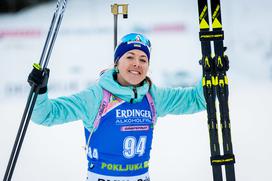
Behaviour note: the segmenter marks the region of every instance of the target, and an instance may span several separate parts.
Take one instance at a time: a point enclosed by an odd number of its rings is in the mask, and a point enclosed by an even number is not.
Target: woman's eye
[[[145,59],[140,59],[140,61],[144,63],[148,61]]]
[[[132,56],[128,56],[127,59],[133,59],[133,57]]]

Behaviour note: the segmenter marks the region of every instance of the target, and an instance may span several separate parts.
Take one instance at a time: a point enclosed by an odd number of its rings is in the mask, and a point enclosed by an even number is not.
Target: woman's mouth
[[[140,75],[141,73],[139,71],[133,70],[129,70],[129,72],[135,75]]]

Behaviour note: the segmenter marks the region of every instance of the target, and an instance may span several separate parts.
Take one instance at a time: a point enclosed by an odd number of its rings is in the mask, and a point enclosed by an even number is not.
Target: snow
[[[110,4],[129,2],[129,19],[119,18],[119,35],[129,32],[141,30],[151,39],[152,45],[150,76],[156,84],[163,86],[192,84],[201,78],[201,67],[197,64],[201,56],[200,45],[198,38],[198,20],[197,1],[173,0],[159,3],[155,0],[145,1],[141,0],[133,1],[98,1],[76,0],[68,2],[62,25],[53,50],[49,65],[51,72],[49,83],[51,98],[63,95],[68,95],[84,89],[87,85],[97,80],[100,71],[113,65],[113,19],[110,10]],[[237,179],[250,181],[261,180],[269,180],[270,176],[272,147],[269,140],[272,136],[270,112],[272,99],[270,95],[272,90],[272,35],[270,31],[272,24],[268,19],[271,15],[270,9],[272,1],[264,0],[260,3],[242,0],[238,1],[231,0],[222,2],[222,16],[225,33],[225,44],[228,48],[227,53],[230,59],[230,71],[228,72],[230,88],[230,96],[229,100],[233,147],[237,162],[235,166]],[[29,90],[26,80],[32,64],[39,61],[43,46],[56,3],[52,2],[24,10],[16,14],[0,14],[0,21],[0,105],[1,115],[0,138],[0,176],[4,174],[19,125]],[[212,173],[209,161],[210,155],[206,113],[202,112],[197,114],[177,116],[170,115],[159,119],[154,134],[153,146],[151,154],[150,172],[152,181],[171,180],[175,181],[186,180],[194,181],[203,180],[212,180]],[[48,128],[30,123],[16,167],[13,177],[13,181],[35,180],[44,181],[67,180],[65,181],[84,180],[86,173],[86,161],[85,157],[83,127],[81,121]],[[188,75],[184,81],[179,75]],[[172,77],[167,81],[165,75]]]

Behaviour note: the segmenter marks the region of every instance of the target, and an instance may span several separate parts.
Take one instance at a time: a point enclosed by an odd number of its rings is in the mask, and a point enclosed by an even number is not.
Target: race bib
[[[141,175],[130,177],[122,177],[110,176],[106,176],[90,172],[88,172],[88,175],[86,181],[150,181],[149,174],[147,173]]]

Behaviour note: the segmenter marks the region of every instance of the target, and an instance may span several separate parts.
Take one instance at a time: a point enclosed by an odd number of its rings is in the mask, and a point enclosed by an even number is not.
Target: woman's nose
[[[139,67],[140,63],[139,65],[139,60],[135,59],[135,62],[134,60],[133,64],[135,67]]]

